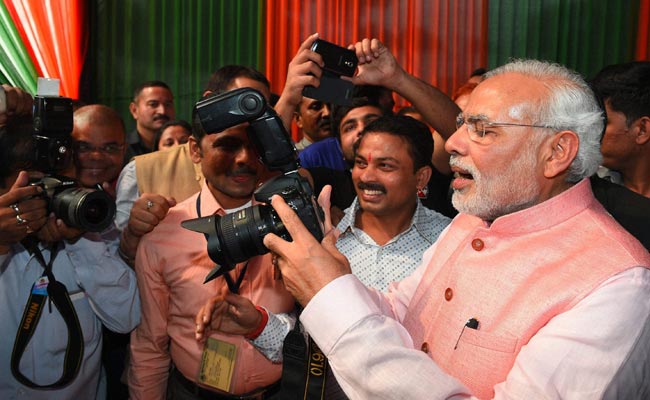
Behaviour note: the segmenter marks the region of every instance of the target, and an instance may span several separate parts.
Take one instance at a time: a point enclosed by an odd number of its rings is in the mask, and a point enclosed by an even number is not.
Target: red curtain
[[[60,95],[78,99],[79,82],[87,45],[85,6],[86,2],[82,0],[5,0],[5,4],[11,16],[33,62],[39,76],[61,79]]]
[[[637,60],[650,60],[650,0],[640,0],[639,15],[637,42],[635,58]]]
[[[272,84],[272,89],[278,94],[283,87],[286,77],[287,66],[302,41],[311,33],[318,32],[323,39],[345,46],[367,37],[376,37],[386,44],[407,71],[450,94],[467,79],[473,69],[487,65],[487,0],[456,1],[450,0],[297,0],[268,0],[266,15],[266,73]]]

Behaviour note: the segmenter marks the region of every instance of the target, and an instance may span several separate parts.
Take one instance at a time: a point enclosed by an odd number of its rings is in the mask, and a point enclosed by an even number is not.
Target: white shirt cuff
[[[301,313],[300,319],[305,329],[317,343],[324,354],[328,355],[338,340],[348,329],[367,317],[374,314],[380,314],[380,309],[372,298],[372,292],[352,274],[348,274],[334,280],[324,287],[314,296]]]

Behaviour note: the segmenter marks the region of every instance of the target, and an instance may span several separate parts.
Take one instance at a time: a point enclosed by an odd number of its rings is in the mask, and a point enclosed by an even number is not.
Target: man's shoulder
[[[595,175],[590,178],[593,192],[595,197],[615,220],[637,239],[641,242],[646,249],[650,249],[650,199],[643,196],[623,186],[611,182]]]
[[[436,240],[442,231],[451,223],[452,219],[436,211],[426,207],[418,201],[418,203],[414,217],[413,223],[418,231],[428,239],[434,241]]]
[[[141,141],[141,139],[137,129],[133,129],[126,134],[126,142],[130,145],[135,144],[139,144]]]
[[[158,164],[173,160],[189,160],[191,163],[191,158],[188,144],[184,144],[179,146],[175,146],[170,149],[162,150],[140,155],[135,157],[136,164],[140,165],[144,162],[150,162]]]
[[[331,137],[312,143],[311,145],[304,149],[303,153],[306,153],[307,155],[322,151],[326,151],[330,149],[334,149],[339,146],[337,138]]]
[[[325,139],[314,143],[300,152],[299,156],[302,166],[306,168],[319,167],[327,167],[339,170],[346,169],[347,166],[343,160],[343,155],[338,140],[335,138],[327,138]]]

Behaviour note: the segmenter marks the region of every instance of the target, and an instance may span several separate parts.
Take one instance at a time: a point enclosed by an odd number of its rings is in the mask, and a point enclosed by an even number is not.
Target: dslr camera
[[[72,100],[68,98],[55,96],[36,96],[34,100],[33,113],[33,139],[32,164],[35,169],[46,174],[41,178],[30,181],[31,185],[43,187],[43,195],[48,201],[49,209],[69,226],[83,229],[87,231],[98,232],[102,231],[111,225],[115,214],[116,207],[113,198],[102,190],[100,186],[96,189],[82,188],[74,179],[59,175],[60,171],[69,167],[72,160],[71,134],[73,126],[73,117]]]
[[[314,199],[312,189],[307,180],[298,173],[299,163],[296,150],[279,117],[267,104],[263,96],[256,90],[249,88],[241,88],[199,101],[195,107],[196,113],[205,132],[212,133],[220,132],[230,127],[243,123],[248,122],[247,134],[261,158],[261,162],[270,170],[280,171],[282,174],[271,179],[254,191],[254,199],[263,203],[269,203],[273,195],[280,195],[295,212],[313,236],[319,241],[323,239],[322,211]],[[291,237],[274,209],[269,204],[262,204],[252,206],[224,216],[213,215],[184,221],[180,224],[187,229],[205,234],[208,242],[208,254],[217,265],[206,278],[205,282],[213,279],[234,268],[236,264],[270,251],[263,245],[263,238],[269,233],[273,233],[291,242]]]
[[[349,106],[353,95],[354,85],[349,81],[341,79],[341,76],[353,77],[358,64],[358,60],[354,51],[345,48],[326,41],[321,39],[316,39],[312,45],[311,50],[320,54],[324,63],[319,87],[307,86],[303,89],[303,96],[343,106]]]

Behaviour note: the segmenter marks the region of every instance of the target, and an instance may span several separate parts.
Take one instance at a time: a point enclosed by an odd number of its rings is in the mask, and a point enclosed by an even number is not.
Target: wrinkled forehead
[[[480,116],[491,121],[498,121],[503,122],[528,120],[535,116],[536,111],[547,94],[547,90],[541,81],[534,78],[514,73],[507,73],[489,78],[479,84],[472,92],[463,113],[467,117]]]

